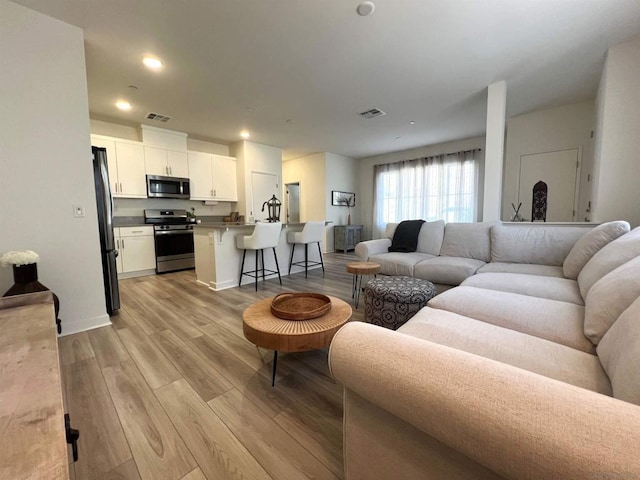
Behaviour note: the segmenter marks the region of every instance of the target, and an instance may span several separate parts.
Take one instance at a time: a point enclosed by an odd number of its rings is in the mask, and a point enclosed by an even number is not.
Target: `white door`
[[[578,172],[578,149],[566,150],[521,156],[520,163],[519,197],[518,201],[522,203],[519,214],[526,220],[532,220],[532,205],[533,187],[539,180],[547,184],[547,205],[546,222],[557,222],[574,221],[575,206]]]
[[[279,181],[278,175],[269,173],[255,172],[251,172],[251,179],[252,208],[248,215],[256,220],[266,220],[269,215],[267,206],[262,212],[262,205],[274,195],[280,200]],[[280,221],[282,217],[283,210],[281,211]]]

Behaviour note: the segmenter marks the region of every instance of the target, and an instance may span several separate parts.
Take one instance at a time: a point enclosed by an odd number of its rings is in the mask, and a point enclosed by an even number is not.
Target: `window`
[[[413,219],[423,219],[429,221],[440,219],[450,222],[473,222],[477,219],[478,150],[467,151],[375,166],[375,205],[374,209],[375,227],[378,233],[383,232],[387,223]]]

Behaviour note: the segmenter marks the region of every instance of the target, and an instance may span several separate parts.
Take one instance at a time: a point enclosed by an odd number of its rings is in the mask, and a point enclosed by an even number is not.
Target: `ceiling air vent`
[[[386,113],[377,108],[372,108],[368,110],[360,113],[360,115],[364,118],[374,118],[380,116],[387,114]]]
[[[164,123],[168,122],[171,118],[171,117],[164,115],[156,113],[151,112],[146,115],[146,119],[157,121]]]

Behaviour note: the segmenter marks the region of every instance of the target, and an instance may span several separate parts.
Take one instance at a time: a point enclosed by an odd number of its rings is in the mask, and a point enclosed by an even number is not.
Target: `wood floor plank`
[[[254,402],[269,417],[273,417],[292,404],[294,400],[288,398],[276,389],[272,388],[269,374],[260,374],[211,339],[207,335],[188,341],[203,355],[219,369],[224,372],[225,377],[250,400]],[[269,372],[271,367],[267,365],[267,369]]]
[[[103,480],[141,480],[134,460],[130,460],[117,467],[106,475]]]
[[[182,480],[207,480],[206,478],[200,469],[199,467],[191,472],[181,479]]]
[[[101,368],[118,364],[119,362],[130,360],[131,358],[112,326],[108,326],[91,330],[87,333],[97,360]]]
[[[102,369],[105,379],[142,479],[165,480],[178,480],[197,466],[189,451],[134,363],[128,361]]]
[[[89,358],[93,358],[95,355],[90,343],[87,332],[81,332],[74,335],[59,337],[58,341],[61,360],[61,366],[67,366],[77,362],[82,361]]]
[[[63,367],[63,382],[66,392],[67,406],[73,428],[78,429],[81,433],[78,441],[79,459],[74,465],[78,479],[100,477],[122,463],[132,458],[131,453],[105,383],[99,366],[95,357]]]
[[[197,351],[183,341],[179,339],[177,335],[171,331],[167,330],[157,333],[151,337],[158,347],[173,363],[177,369],[187,380],[200,396],[203,400],[207,401],[222,393],[224,393],[234,387],[213,364],[197,353]]]
[[[181,378],[180,374],[171,361],[164,355],[144,332],[141,327],[130,327],[130,328],[119,330],[118,334],[120,338],[143,375],[153,390],[159,387]]]
[[[188,384],[186,380],[182,379],[161,388],[155,392],[162,405],[179,431],[207,478],[212,479],[255,479],[272,480],[252,455]],[[275,477],[279,478],[295,478],[293,477]]]
[[[267,417],[254,405],[245,399],[241,392],[234,389],[208,402],[212,409],[233,432],[274,479],[334,479],[338,478],[285,431],[271,419]]]

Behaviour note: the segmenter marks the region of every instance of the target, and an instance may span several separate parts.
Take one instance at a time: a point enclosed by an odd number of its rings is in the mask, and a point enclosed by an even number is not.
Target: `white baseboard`
[[[61,319],[62,332],[59,336],[65,336],[102,327],[111,325],[110,317],[106,314],[87,319],[75,319],[69,320],[65,318]]]

